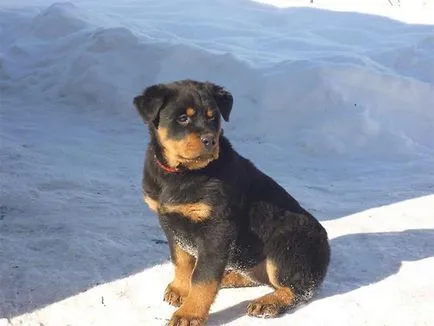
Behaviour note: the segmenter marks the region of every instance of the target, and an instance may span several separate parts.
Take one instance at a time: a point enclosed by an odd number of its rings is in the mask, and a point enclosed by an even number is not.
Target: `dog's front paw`
[[[169,284],[166,289],[164,295],[164,301],[168,303],[173,306],[178,307],[183,303],[184,298],[181,294],[180,291],[175,288],[170,284]]]
[[[168,326],[204,326],[206,322],[206,318],[204,318],[186,313],[183,312],[181,308],[178,311],[174,313],[171,319],[168,324]]]

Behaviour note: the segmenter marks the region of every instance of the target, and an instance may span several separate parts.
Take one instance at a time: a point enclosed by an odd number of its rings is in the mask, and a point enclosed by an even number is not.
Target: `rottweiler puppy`
[[[184,80],[165,84],[154,85],[145,89],[142,94],[134,98],[134,105],[149,128],[150,140],[147,150],[143,173],[144,200],[157,215],[168,241],[174,270],[174,280],[166,287],[163,300],[179,308],[172,317],[168,325],[205,325],[210,308],[220,287],[242,287],[266,284],[272,287],[274,291],[251,302],[247,308],[247,315],[258,317],[275,317],[311,298],[324,279],[330,259],[330,250],[326,231],[316,219],[308,212],[286,191],[271,178],[259,170],[247,159],[236,152],[222,132],[221,117],[228,122],[233,103],[233,96],[222,87],[209,82]]]

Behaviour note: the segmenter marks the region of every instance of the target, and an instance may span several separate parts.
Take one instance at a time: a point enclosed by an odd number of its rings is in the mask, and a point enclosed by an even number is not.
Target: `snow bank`
[[[306,6],[309,2],[309,6],[320,9],[332,10],[348,12],[356,12],[375,15],[380,15],[409,23],[420,24],[428,24],[433,22],[434,1],[430,0],[380,0],[358,1],[336,0],[293,0],[289,1],[285,0],[253,0],[256,2],[267,4],[283,8],[298,6]]]
[[[147,29],[151,23],[158,24],[158,11],[154,8],[149,14],[146,6],[134,8],[135,12],[142,10],[145,22],[138,26],[137,13],[131,13],[130,26],[126,26],[125,19],[117,26],[86,10],[69,3],[59,3],[52,5],[22,24],[18,30],[8,29],[15,37],[6,42],[0,61],[1,88],[5,94],[33,94],[32,100],[72,102],[78,107],[99,107],[111,112],[131,112],[131,98],[144,87],[150,84],[184,78],[193,78],[221,83],[234,93],[236,104],[232,123],[227,127],[228,131],[238,128],[238,137],[251,138],[259,133],[261,142],[275,140],[282,128],[288,130],[289,138],[285,138],[280,145],[310,154],[364,156],[368,153],[382,158],[389,154],[399,155],[434,150],[434,129],[430,127],[434,122],[434,44],[431,26],[411,26],[384,18],[353,13],[336,13],[323,10],[302,8],[275,9],[248,2],[224,3],[225,7],[217,7],[214,1],[193,10],[197,17],[196,27],[203,24],[207,11],[215,10],[222,15],[232,13],[233,26],[208,24],[204,31],[191,25],[176,26],[157,42],[152,31],[148,33]],[[239,35],[229,31],[240,25],[243,9],[250,13]],[[16,12],[2,12],[6,27],[13,24]],[[250,122],[259,121],[256,131],[246,127],[241,131],[240,121]]]

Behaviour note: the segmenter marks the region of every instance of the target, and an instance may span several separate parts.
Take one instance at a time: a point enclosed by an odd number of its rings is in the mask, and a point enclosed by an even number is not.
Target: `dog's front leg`
[[[164,301],[165,301],[174,306],[179,307],[182,303],[184,299],[189,293],[192,274],[195,263],[195,258],[191,255],[183,250],[172,238],[168,238],[171,251],[171,258],[175,269],[174,278],[173,280],[167,287],[164,294]]]
[[[198,256],[192,276],[190,289],[188,295],[183,302],[180,308],[174,314],[169,322],[169,326],[193,325],[198,326],[205,325],[208,315],[210,307],[216,297],[223,275],[227,262],[229,247],[229,241],[215,241],[216,237],[210,235],[201,239],[198,248]]]

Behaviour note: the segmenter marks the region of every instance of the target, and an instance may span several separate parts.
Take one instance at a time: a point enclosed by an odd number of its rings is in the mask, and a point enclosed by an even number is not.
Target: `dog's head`
[[[183,80],[171,83],[154,85],[145,89],[142,94],[134,98],[134,104],[143,119],[149,126],[151,132],[154,136],[162,150],[165,160],[170,167],[175,168],[181,166],[190,170],[203,168],[219,157],[219,139],[221,132],[221,117],[228,122],[233,102],[233,96],[221,87],[209,82],[200,82],[189,80]]]

